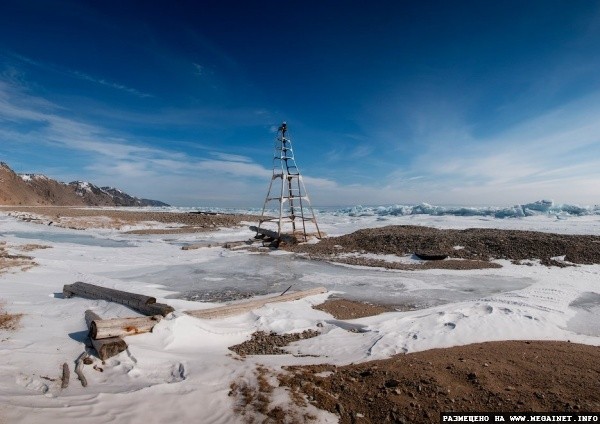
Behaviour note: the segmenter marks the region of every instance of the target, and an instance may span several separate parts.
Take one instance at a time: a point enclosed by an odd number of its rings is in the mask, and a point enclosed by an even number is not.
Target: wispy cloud
[[[192,63],[195,75],[201,76],[205,74],[206,72],[206,71],[205,67],[197,63]]]
[[[67,71],[72,75],[82,80],[109,87],[118,90],[123,91],[141,98],[147,98],[154,97],[153,95],[146,93],[130,87],[100,78],[97,78],[82,72],[78,71]]]
[[[241,162],[245,162],[247,163],[252,161],[252,159],[246,156],[238,155],[219,152],[210,152],[210,154],[218,158],[219,159],[226,161]]]
[[[100,85],[128,93],[141,98],[147,98],[154,97],[152,94],[146,93],[131,87],[103,78],[96,77],[80,71],[66,68],[50,63],[38,61],[25,56],[14,53],[9,53],[10,56],[23,63],[39,68],[75,78],[95,84]]]
[[[425,174],[426,178],[417,181],[421,188],[426,189],[428,196],[441,198],[446,202],[465,202],[468,198],[477,199],[481,202],[528,201],[542,197],[558,198],[567,201],[584,202],[590,191],[579,187],[588,187],[595,182],[600,184],[600,123],[597,119],[600,113],[600,92],[572,102],[520,123],[490,137],[478,137],[464,130],[467,126],[459,125],[460,130],[453,133],[463,135],[447,140],[439,140],[437,135],[423,140],[422,148],[408,168],[403,170],[404,174]]]

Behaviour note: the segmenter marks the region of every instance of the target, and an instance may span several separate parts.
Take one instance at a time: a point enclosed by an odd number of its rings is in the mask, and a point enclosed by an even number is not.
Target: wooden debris
[[[297,300],[309,296],[326,293],[327,289],[322,287],[315,288],[271,297],[262,299],[258,299],[240,303],[222,306],[203,310],[185,311],[186,314],[199,318],[206,319],[221,318],[241,314],[261,307],[267,304],[281,302]]]
[[[270,230],[263,228],[259,228],[255,226],[250,226],[249,229],[272,239],[275,240],[279,240],[289,244],[297,244],[298,242],[297,238],[293,235],[283,233],[280,235],[275,231]]]
[[[160,315],[163,317],[174,311],[174,308],[166,304],[158,303],[151,303],[153,304],[140,305],[136,308],[132,308],[145,315],[149,316]]]
[[[89,356],[85,350],[78,358],[76,361],[75,373],[78,375],[78,379],[80,380],[83,387],[87,387],[87,381],[83,373],[83,360]]]
[[[118,354],[127,349],[127,343],[120,337],[112,337],[99,340],[90,337],[92,345],[96,351],[98,356],[101,360],[105,360]],[[101,317],[92,311],[88,309],[85,313],[85,319],[88,330],[89,330],[93,321],[97,320],[101,320]]]
[[[69,365],[65,362],[62,367],[62,378],[61,389],[65,389],[68,387],[70,378],[70,372]]]
[[[146,315],[153,315],[158,314],[165,316],[175,309],[165,304],[156,303],[156,298],[139,294],[122,291],[98,286],[82,282],[77,282],[63,287],[63,294],[65,298],[69,298],[75,295],[86,298],[93,299],[100,299],[122,304],[142,313]]]
[[[153,327],[162,319],[161,314],[149,317],[140,317],[120,318],[93,320],[90,325],[90,337],[95,340],[132,335],[151,332]]]

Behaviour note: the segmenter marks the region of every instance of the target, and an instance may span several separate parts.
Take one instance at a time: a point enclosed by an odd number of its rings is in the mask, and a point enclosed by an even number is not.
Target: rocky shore
[[[517,264],[530,264],[538,259],[543,265],[564,267],[580,264],[600,264],[600,236],[586,235],[567,235],[528,231],[492,229],[475,229],[457,230],[405,225],[363,229],[343,236],[326,238],[315,244],[287,245],[285,249],[303,254],[312,259],[325,260],[354,265],[378,266],[392,269],[411,270],[439,268],[464,270],[499,267],[500,265],[492,261],[496,259],[505,259]],[[395,255],[399,257],[406,257],[420,252],[433,255],[447,256],[446,260],[430,261],[421,261],[416,257],[409,263],[387,261],[367,255]]]

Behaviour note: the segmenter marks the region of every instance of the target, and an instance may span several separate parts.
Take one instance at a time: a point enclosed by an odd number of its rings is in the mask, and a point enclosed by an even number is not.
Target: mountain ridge
[[[114,187],[99,187],[89,182],[83,181],[75,181],[68,183],[59,182],[42,174],[23,173],[19,174],[15,172],[4,162],[0,162],[0,205],[43,205],[68,206],[170,206],[162,201],[134,197]]]

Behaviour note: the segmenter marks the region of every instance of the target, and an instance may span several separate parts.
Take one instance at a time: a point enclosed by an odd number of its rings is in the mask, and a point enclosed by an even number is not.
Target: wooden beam
[[[323,287],[318,287],[316,288],[271,297],[262,299],[258,299],[239,303],[201,310],[185,311],[186,314],[199,318],[206,319],[221,318],[240,314],[263,307],[267,304],[297,300],[309,296],[326,293],[327,289]]]
[[[90,299],[100,299],[122,304],[142,313],[148,315],[152,315],[159,314],[165,316],[169,313],[175,310],[168,305],[156,303],[156,298],[139,294],[122,291],[103,287],[81,282],[77,282],[63,287],[63,294],[65,298],[69,298],[75,295]]]
[[[144,333],[151,332],[154,326],[162,319],[161,314],[149,317],[142,317],[120,318],[93,320],[90,325],[90,337],[95,340],[116,337],[120,337]]]

